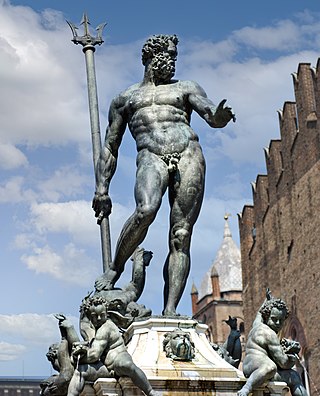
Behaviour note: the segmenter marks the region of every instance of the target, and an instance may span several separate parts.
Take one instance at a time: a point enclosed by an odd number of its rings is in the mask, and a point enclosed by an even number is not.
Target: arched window
[[[302,379],[304,385],[307,391],[308,395],[310,395],[310,385],[308,371],[308,347],[305,335],[304,330],[299,320],[295,315],[291,315],[288,319],[281,333],[281,337],[283,337],[298,341],[301,347],[301,351],[299,354],[299,362],[296,366],[296,369],[299,373]]]

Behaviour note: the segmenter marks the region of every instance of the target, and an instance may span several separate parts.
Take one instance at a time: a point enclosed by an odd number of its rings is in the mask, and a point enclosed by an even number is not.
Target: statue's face
[[[58,352],[58,345],[56,344],[52,344],[49,348],[49,349],[46,355],[47,359],[51,362],[55,362],[53,361],[57,358]]]
[[[266,323],[269,327],[277,333],[280,331],[283,326],[286,317],[286,313],[285,310],[278,310],[280,309],[273,307],[270,313],[270,315]]]
[[[100,305],[90,307],[89,314],[91,321],[95,328],[99,328],[101,326],[106,322],[107,318],[106,308],[104,305],[100,304]]]
[[[154,74],[158,80],[165,82],[171,80],[175,73],[175,65],[177,54],[177,48],[175,44],[171,41],[169,41],[167,48],[165,51],[155,54],[152,61],[152,69]]]

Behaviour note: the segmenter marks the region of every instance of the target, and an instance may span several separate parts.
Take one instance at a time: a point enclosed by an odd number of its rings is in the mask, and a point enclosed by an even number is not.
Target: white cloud
[[[29,233],[19,233],[21,234],[17,234],[14,241],[14,247],[17,249],[26,249],[34,248],[36,247],[34,239],[34,236]]]
[[[51,339],[56,340],[59,335],[57,322],[52,315],[42,315],[31,313],[24,313],[26,314],[10,315],[0,315],[0,333],[2,338],[16,336],[24,342],[32,343],[36,344],[41,343],[49,343]]]
[[[26,157],[22,152],[22,151],[18,149],[14,146],[10,144],[0,144],[0,168],[5,169],[5,170],[18,168],[18,167],[27,165],[28,161]]]
[[[16,344],[12,344],[5,342],[0,342],[0,361],[9,361],[18,359],[26,350],[26,347],[22,345]]]
[[[30,231],[41,235],[58,234],[60,233],[65,234],[73,241],[86,245],[97,246],[97,240],[99,240],[99,227],[97,226],[93,211],[91,207],[91,202],[85,201],[69,201],[71,202],[53,203],[48,202],[38,204],[34,203],[31,207]],[[117,235],[120,231],[120,226],[131,213],[131,205],[127,206],[114,202],[112,213],[110,219],[112,231],[112,235]],[[132,200],[131,195],[129,200]]]
[[[228,39],[218,42],[214,42],[206,40],[193,41],[183,42],[181,44],[181,56],[178,57],[178,70],[180,69],[179,66],[180,62],[183,63],[183,67],[188,71],[185,72],[188,76],[189,71],[189,67],[191,69],[197,68],[201,70],[207,67],[212,67],[219,64],[229,61],[235,56],[238,49],[237,44],[233,41]],[[192,60],[190,63],[190,56]]]
[[[234,32],[233,38],[240,43],[242,43],[247,46],[250,46],[256,49],[281,50],[289,51],[297,48],[302,41],[300,26],[289,20],[283,20],[285,21],[280,21],[274,26],[268,26],[263,28],[245,27]]]
[[[29,220],[24,222],[24,232],[17,234],[14,244],[15,248],[27,252],[22,254],[21,259],[27,268],[38,274],[45,274],[62,281],[83,286],[92,285],[100,270],[101,263],[99,228],[96,223],[90,202],[83,201],[73,201],[62,203],[35,203],[31,205]],[[131,208],[114,202],[113,207],[114,213],[111,217],[110,226],[111,238],[114,242],[119,234],[122,226],[131,213]],[[59,235],[63,235],[63,240],[59,241]]]
[[[92,285],[99,272],[98,267],[98,263],[87,255],[85,251],[71,243],[69,243],[63,247],[63,249],[59,254],[58,249],[54,250],[48,245],[33,248],[33,253],[28,255],[24,254],[20,259],[27,265],[28,269],[35,271],[37,273],[48,274],[53,277],[64,282],[76,284],[82,286]]]
[[[24,345],[13,345],[11,350],[21,353],[25,351],[28,344],[28,349],[32,345],[36,344],[49,345],[60,340],[60,335],[57,321],[52,314],[45,315],[33,313],[22,313],[24,314],[10,315],[0,315],[0,337],[3,339],[10,337],[16,337]],[[67,315],[68,318],[76,327],[78,323],[78,318]],[[0,342],[0,352],[2,352],[1,344],[7,344],[9,352],[10,346],[7,342]]]
[[[75,66],[76,59],[81,58],[73,50],[71,44],[67,39],[67,27],[62,14],[52,11],[47,11],[42,15],[36,13],[31,8],[6,6],[1,4],[0,23],[3,28],[2,37],[0,41],[0,59],[2,67],[0,72],[1,86],[0,111],[1,137],[5,143],[9,138],[12,144],[22,143],[35,144],[62,143],[68,141],[82,141],[86,136],[84,130],[88,122],[86,115],[86,99],[85,92],[79,81],[79,68]]]
[[[1,185],[0,183],[0,203],[12,203],[25,202],[29,202],[35,198],[35,193],[29,189],[25,187],[25,179],[21,176],[17,176],[9,179]]]
[[[80,171],[71,166],[64,166],[54,171],[53,175],[52,175],[46,180],[41,182],[38,187],[41,192],[42,200],[47,200],[56,202],[60,200],[65,197],[71,198],[82,192],[89,183],[88,177],[80,173]]]
[[[97,234],[97,227],[95,223],[94,214],[91,208],[91,202],[85,201],[68,201],[70,202],[51,203],[53,202],[39,203],[40,204],[34,203],[31,207],[31,223],[40,234],[49,233],[59,233],[68,234],[73,239],[88,244],[92,244],[96,240]]]

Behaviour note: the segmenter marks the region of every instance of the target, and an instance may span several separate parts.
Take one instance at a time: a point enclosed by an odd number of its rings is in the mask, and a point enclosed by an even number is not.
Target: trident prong
[[[102,37],[102,33],[104,28],[106,25],[106,23],[102,23],[96,28],[97,34],[95,37],[90,34],[90,30],[89,28],[90,22],[88,17],[86,13],[84,13],[82,20],[80,24],[84,26],[84,35],[80,37],[77,33],[78,27],[71,22],[67,21],[67,22],[71,29],[73,36],[72,41],[76,44],[80,44],[84,47],[91,46],[100,45],[104,42]]]
[[[99,27],[96,28],[97,34],[97,39],[101,39],[103,43],[102,35],[104,27],[108,24],[106,23],[107,22],[103,23],[97,26]]]
[[[90,23],[89,19],[86,13],[84,13],[82,19],[81,23],[79,24],[84,25],[84,30],[85,36],[89,36],[90,35],[89,31],[89,27]]]

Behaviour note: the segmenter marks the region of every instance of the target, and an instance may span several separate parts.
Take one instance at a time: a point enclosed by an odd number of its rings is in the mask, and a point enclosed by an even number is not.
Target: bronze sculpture
[[[111,289],[122,273],[126,262],[138,245],[142,243],[160,207],[163,196],[168,189],[170,208],[169,253],[164,266],[164,304],[163,315],[167,316],[176,315],[176,309],[185,287],[190,268],[190,243],[193,227],[198,217],[203,199],[205,175],[205,162],[198,137],[190,125],[191,112],[196,111],[212,128],[223,128],[232,118],[235,122],[234,115],[229,107],[224,107],[225,99],[216,108],[208,98],[203,90],[196,82],[174,80],[175,67],[178,39],[175,35],[158,35],[149,38],[142,49],[142,60],[145,70],[143,81],[130,87],[115,98],[110,105],[109,118],[105,141],[96,170],[97,187],[93,202],[93,208],[99,223],[111,213],[111,201],[109,195],[109,184],[117,166],[118,150],[127,125],[136,142],[137,152],[137,166],[135,190],[136,209],[124,225],[117,244],[114,258],[110,266],[96,282],[96,290]]]
[[[268,289],[266,299],[259,310],[253,324],[247,340],[245,357],[243,363],[243,370],[244,374],[248,379],[246,383],[238,393],[238,396],[247,396],[251,393],[253,389],[262,385],[269,381],[283,381],[287,383],[293,396],[307,396],[307,392],[303,385],[299,374],[292,368],[298,360],[298,354],[300,350],[300,346],[298,342],[290,340],[280,340],[277,334],[281,330],[286,319],[289,313],[286,303],[280,299],[273,298]]]

